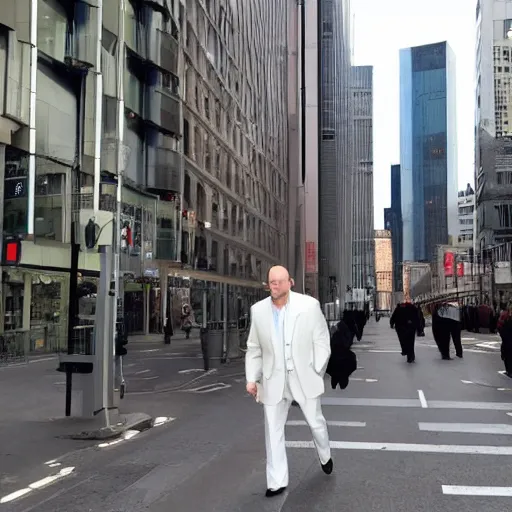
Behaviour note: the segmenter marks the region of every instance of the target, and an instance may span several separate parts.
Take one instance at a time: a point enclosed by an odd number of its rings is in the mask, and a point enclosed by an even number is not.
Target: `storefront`
[[[69,292],[69,274],[44,270],[44,271],[21,268],[4,268],[3,273],[0,324],[0,330],[11,342],[23,347],[24,354],[46,352],[57,352],[67,349],[67,308]]]

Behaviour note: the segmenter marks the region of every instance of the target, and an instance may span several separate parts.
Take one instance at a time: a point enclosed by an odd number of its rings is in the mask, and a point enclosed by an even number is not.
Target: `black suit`
[[[331,354],[327,368],[326,373],[331,376],[331,385],[333,390],[339,385],[341,389],[345,389],[348,385],[349,381],[349,377],[357,368],[357,359],[355,354],[350,349],[353,343],[353,333],[342,319],[338,324],[337,329],[331,337]]]

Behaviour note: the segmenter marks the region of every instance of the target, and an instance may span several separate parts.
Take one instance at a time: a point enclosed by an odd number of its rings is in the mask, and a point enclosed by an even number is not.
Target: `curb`
[[[91,430],[85,430],[77,434],[71,434],[57,437],[76,440],[97,440],[104,441],[118,438],[125,432],[129,430],[134,430],[143,431],[152,428],[154,421],[152,417],[144,413],[131,413],[133,414],[122,415],[121,420],[117,425]]]

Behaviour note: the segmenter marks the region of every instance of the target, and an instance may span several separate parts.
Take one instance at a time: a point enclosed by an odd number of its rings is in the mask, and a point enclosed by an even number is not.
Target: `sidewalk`
[[[31,468],[61,456],[69,452],[97,445],[99,440],[75,440],[68,438],[83,431],[95,430],[104,423],[102,415],[97,419],[65,418],[65,375],[56,371],[58,358],[47,357],[27,364],[0,368],[0,437],[2,441],[0,452],[0,488]],[[192,384],[219,379],[243,371],[243,360],[225,365],[208,373],[204,372],[199,337],[185,340],[184,336],[173,338],[170,345],[165,345],[161,335],[130,337],[127,347],[128,353],[124,361],[124,375],[127,385],[126,397],[120,401],[120,412],[130,419],[135,412],[144,414],[135,418],[143,428],[147,428],[147,418],[173,413],[173,391],[183,389]],[[73,392],[72,414],[77,414],[80,403],[78,393]]]

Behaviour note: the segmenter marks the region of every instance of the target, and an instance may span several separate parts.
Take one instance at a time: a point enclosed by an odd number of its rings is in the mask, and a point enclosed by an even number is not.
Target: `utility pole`
[[[117,174],[116,207],[116,216],[113,240],[113,258],[114,300],[114,307],[112,313],[112,345],[111,343],[112,354],[115,355],[115,350],[116,336],[122,334],[117,332],[118,310],[118,306],[120,295],[120,261],[121,239],[121,219],[123,176],[125,163],[124,152],[124,133],[125,113],[124,90],[125,50],[125,0],[119,0],[118,27],[117,60],[117,112],[116,135],[116,166]],[[111,372],[115,371],[113,364]]]

